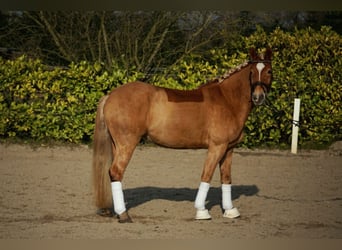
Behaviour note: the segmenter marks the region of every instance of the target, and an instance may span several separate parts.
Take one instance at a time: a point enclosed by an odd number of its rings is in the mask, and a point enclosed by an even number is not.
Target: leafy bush
[[[341,110],[342,89],[341,85],[342,37],[328,27],[323,27],[318,32],[310,28],[287,33],[278,28],[268,34],[260,28],[251,36],[242,38],[235,43],[235,48],[227,49],[211,49],[206,56],[190,55],[175,65],[166,69],[162,74],[153,76],[150,82],[159,86],[182,89],[192,89],[209,80],[222,75],[230,68],[237,66],[248,58],[248,48],[253,47],[264,48],[268,46],[273,50],[273,69],[274,79],[271,92],[268,98],[269,105],[258,107],[253,110],[246,124],[244,141],[242,145],[249,147],[262,146],[289,146],[292,126],[293,101],[296,96],[301,99],[300,127],[299,141],[301,145],[325,144],[341,138],[342,115]],[[74,63],[67,68],[58,68],[50,69],[37,60],[29,60],[23,56],[14,61],[0,60],[0,137],[5,138],[12,137],[29,138],[40,140],[48,138],[55,140],[82,142],[91,140],[97,103],[102,96],[120,84],[138,79],[142,75],[134,71],[127,72],[117,65],[113,66],[112,72],[105,71],[101,63],[90,64],[86,62]]]
[[[92,65],[84,61],[78,64],[71,64],[68,69],[60,68],[49,69],[38,60],[29,60],[23,56],[14,61],[0,61],[0,78],[1,84],[0,99],[1,103],[0,109],[1,113],[0,118],[1,121],[0,132],[1,137],[9,137],[30,138],[38,140],[49,139],[76,142],[89,141],[92,137],[96,108],[99,99],[105,94],[113,88],[122,83],[131,80],[128,76],[126,72],[118,68],[113,68],[112,72],[105,71],[100,63],[96,63]],[[138,76],[134,74],[134,79]]]

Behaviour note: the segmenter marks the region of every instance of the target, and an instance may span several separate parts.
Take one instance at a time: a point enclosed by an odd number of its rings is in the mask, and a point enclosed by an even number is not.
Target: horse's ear
[[[253,46],[251,49],[250,47],[249,54],[250,52],[250,57],[252,61],[258,60],[258,55],[255,48]]]
[[[272,58],[272,51],[270,47],[269,46],[266,50],[265,55],[265,60],[269,60],[269,62]]]

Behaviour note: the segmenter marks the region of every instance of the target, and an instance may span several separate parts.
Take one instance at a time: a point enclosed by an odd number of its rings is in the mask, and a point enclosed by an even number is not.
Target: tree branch
[[[52,37],[55,44],[64,57],[69,61],[73,61],[73,57],[72,57],[71,53],[68,53],[62,43],[62,42],[59,37],[58,33],[57,33],[49,22],[44,15],[44,12],[40,10],[39,15],[40,19],[42,20],[45,26]]]
[[[101,29],[103,37],[105,51],[106,53],[107,62],[109,66],[110,68],[112,64],[112,59],[111,54],[109,48],[108,40],[107,38],[107,34],[105,26],[105,12],[102,12],[101,19]]]

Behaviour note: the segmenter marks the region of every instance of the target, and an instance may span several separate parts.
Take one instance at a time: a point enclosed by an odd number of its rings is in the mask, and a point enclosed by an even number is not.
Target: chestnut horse
[[[223,216],[229,218],[239,217],[239,211],[232,205],[231,194],[231,165],[234,146],[241,140],[244,125],[253,106],[262,104],[270,88],[272,79],[271,62],[271,51],[268,47],[265,53],[259,55],[253,47],[250,51],[251,60],[247,63],[243,64],[233,72],[219,80],[203,85],[196,90],[183,91],[164,88],[141,82],[133,82],[125,84],[115,89],[100,100],[97,111],[94,137],[93,160],[93,170],[96,204],[103,216],[111,212],[108,208],[113,207],[121,223],[132,221],[126,210],[122,186],[122,182],[125,170],[137,145],[143,136],[147,136],[156,144],[172,148],[204,148],[208,149],[207,157],[204,164],[199,187],[195,201],[196,214],[195,218],[199,220],[212,218],[205,206],[205,202],[215,168],[219,164],[222,187],[222,206],[224,210]]]

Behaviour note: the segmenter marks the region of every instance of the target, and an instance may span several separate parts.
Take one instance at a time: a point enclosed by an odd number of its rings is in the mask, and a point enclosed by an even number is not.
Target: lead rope
[[[301,124],[299,120],[289,119],[289,122],[293,125],[300,128],[314,133],[318,133],[319,131],[316,130],[302,124]],[[265,102],[266,106],[272,110],[275,114],[278,117],[282,116],[285,112],[286,111],[279,111],[268,98],[266,95],[266,99]]]
[[[281,117],[284,112],[285,111],[281,111],[277,110],[277,109],[269,99],[268,96],[266,96],[265,103],[268,108],[269,108],[275,113],[276,117]],[[289,119],[290,123],[295,126],[300,127],[300,122],[297,120]]]

